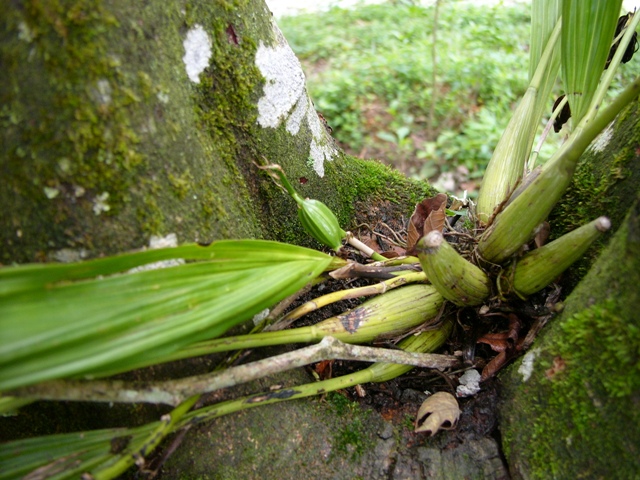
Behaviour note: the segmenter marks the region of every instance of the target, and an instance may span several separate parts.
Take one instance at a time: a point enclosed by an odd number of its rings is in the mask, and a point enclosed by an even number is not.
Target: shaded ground
[[[328,479],[383,479],[462,478],[495,479],[508,478],[508,473],[494,437],[496,424],[495,406],[497,402],[495,389],[490,387],[473,399],[462,402],[463,412],[457,430],[439,433],[436,437],[413,433],[413,419],[420,403],[426,396],[420,391],[400,386],[414,381],[407,378],[374,386],[365,386],[366,396],[355,402],[346,398],[354,395],[353,391],[329,394],[325,397],[272,405],[228,416],[192,429],[163,467],[159,478],[168,479],[190,478],[219,479],[274,478],[285,479],[309,478]],[[298,371],[289,376],[288,380],[299,384],[310,380],[303,372]],[[262,381],[263,388],[267,387],[269,381]]]

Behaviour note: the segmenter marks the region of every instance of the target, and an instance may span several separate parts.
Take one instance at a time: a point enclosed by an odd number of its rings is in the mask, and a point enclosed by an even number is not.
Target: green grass
[[[397,1],[378,5],[363,5],[353,10],[333,8],[326,12],[281,18],[278,22],[285,36],[303,64],[311,97],[334,131],[334,136],[348,153],[368,158],[377,158],[414,177],[433,180],[444,172],[455,172],[460,188],[476,189],[494,148],[511,115],[511,111],[524,92],[527,82],[530,13],[528,6],[477,6],[457,1],[441,2],[437,28],[437,94],[434,102],[432,49],[435,8],[415,5],[408,1]],[[621,76],[628,80],[638,73],[637,61],[623,67]],[[552,134],[552,141],[558,144],[559,136]],[[549,98],[549,114],[554,101]]]

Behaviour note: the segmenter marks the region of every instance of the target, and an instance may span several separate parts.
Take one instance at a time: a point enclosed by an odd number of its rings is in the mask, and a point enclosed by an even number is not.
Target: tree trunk
[[[398,217],[411,212],[412,205],[431,192],[428,186],[408,180],[377,163],[350,159],[337,149],[307,95],[302,68],[261,0],[230,2],[127,2],[121,1],[13,2],[0,11],[2,72],[0,95],[2,106],[2,181],[0,199],[5,210],[0,221],[2,263],[84,258],[142,247],[152,235],[176,234],[180,243],[242,237],[267,238],[312,245],[296,219],[294,202],[280,192],[265,175],[260,175],[254,164],[267,161],[281,164],[302,195],[323,200],[335,211],[345,228],[354,227],[358,212],[366,220],[367,203]]]
[[[150,236],[176,233],[179,243],[241,237],[268,238],[317,247],[298,224],[295,204],[258,170],[255,163],[279,162],[302,195],[326,201],[345,227],[407,217],[416,203],[434,192],[428,186],[407,179],[376,162],[362,161],[340,153],[307,95],[302,70],[262,0],[199,2],[94,2],[83,0],[62,2],[13,1],[0,10],[1,106],[2,131],[0,200],[5,210],[0,219],[0,263],[82,259],[146,246]],[[589,281],[599,289],[592,306],[582,287],[567,304],[567,311],[536,347],[535,371],[526,383],[518,372],[520,361],[507,376],[503,421],[505,448],[514,470],[525,477],[545,471],[545,457],[553,458],[546,471],[553,472],[565,453],[580,446],[573,471],[586,474],[608,471],[593,459],[601,455],[598,445],[585,439],[587,433],[598,434],[594,426],[607,431],[606,459],[634,453],[634,443],[622,443],[630,419],[639,425],[629,406],[638,401],[638,337],[632,309],[637,306],[637,209],[633,211],[593,275],[601,277]],[[367,478],[501,478],[507,474],[492,433],[495,423],[490,407],[497,397],[488,390],[466,417],[476,430],[461,428],[430,439],[411,437],[409,426],[391,422],[375,412],[362,414],[317,402],[307,401],[269,406],[216,421],[187,436],[186,445],[167,466],[166,478],[205,477],[222,462],[237,462],[234,477],[262,477]],[[625,202],[636,198],[638,169],[628,161],[640,148],[636,127],[628,138],[616,133],[606,151],[619,140],[627,152],[622,171],[607,167],[608,185],[629,183],[633,196],[612,197],[607,187],[600,190],[622,221]],[[559,220],[574,219],[575,207],[593,203],[594,193],[589,182],[576,184],[552,220],[557,233],[570,227]],[[619,358],[615,377],[600,368],[600,359]],[[595,213],[580,210],[580,221],[611,212],[598,207]],[[634,174],[620,183],[613,180],[628,167]],[[616,261],[626,266],[622,277],[613,275]],[[584,336],[590,328],[598,332],[598,344]],[[596,167],[599,160],[588,160],[582,173]],[[300,371],[283,382],[303,382]],[[566,334],[588,339],[569,344]],[[524,442],[533,436],[540,449]],[[606,277],[618,287],[601,286]],[[628,115],[637,126],[636,109]],[[250,387],[260,389],[270,385],[264,382]],[[213,445],[213,453],[201,453]]]

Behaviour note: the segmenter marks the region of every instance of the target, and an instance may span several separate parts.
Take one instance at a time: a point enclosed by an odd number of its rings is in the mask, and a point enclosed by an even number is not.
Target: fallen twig
[[[196,394],[209,392],[247,382],[270,375],[324,360],[336,359],[410,365],[426,368],[442,369],[458,365],[459,358],[447,355],[414,353],[403,351],[347,344],[332,337],[326,337],[317,344],[248,364],[229,368],[224,371],[172,380],[155,382],[130,382],[119,380],[107,380],[85,381],[63,380],[46,382],[8,392],[7,395],[53,400],[90,401],[129,403],[143,402],[161,404],[178,405],[187,398]]]

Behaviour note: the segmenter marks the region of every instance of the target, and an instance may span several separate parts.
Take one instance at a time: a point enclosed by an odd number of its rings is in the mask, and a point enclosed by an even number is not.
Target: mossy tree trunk
[[[0,10],[0,72],[1,170],[0,263],[86,258],[146,246],[151,235],[176,234],[179,242],[207,242],[221,238],[260,237],[313,245],[296,221],[295,204],[255,168],[255,162],[267,161],[282,164],[302,195],[323,200],[336,212],[345,229],[383,213],[398,218],[409,213],[416,202],[432,193],[429,187],[405,179],[380,164],[347,157],[337,149],[307,95],[300,65],[282,36],[262,0],[199,2],[11,1]],[[638,336],[638,237],[637,203],[623,224],[628,205],[637,200],[640,146],[637,103],[627,114],[602,153],[592,152],[551,221],[556,233],[603,214],[614,217],[614,227],[624,224],[588,279],[567,302],[567,310],[534,347],[532,377],[524,382],[518,361],[507,375],[502,427],[505,449],[513,470],[524,477],[552,475],[565,464],[584,477],[613,474],[611,459],[627,459],[632,466],[640,439],[625,440],[631,421],[638,432],[637,414],[640,343]],[[403,467],[392,454],[379,476],[388,478]],[[279,422],[276,413],[286,416],[285,403],[272,410],[272,422]],[[605,451],[587,437],[602,438]],[[392,434],[373,432],[386,441]],[[237,438],[238,450],[248,439]]]
[[[176,234],[179,242],[209,242],[219,238],[260,237],[309,244],[296,219],[294,204],[256,169],[255,162],[277,162],[284,167],[302,195],[327,201],[347,228],[353,226],[358,202],[381,203],[403,215],[411,211],[411,204],[430,192],[427,186],[409,182],[379,164],[348,158],[337,149],[306,93],[304,74],[262,0],[226,2],[169,2],[82,1],[12,2],[1,10],[0,55],[2,62],[0,92],[2,132],[0,201],[5,209],[0,221],[0,263],[89,257],[142,247],[152,235]]]
[[[571,187],[549,220],[557,230],[567,229],[603,214],[610,217],[616,233],[608,236],[570,271],[562,283],[570,289],[588,271],[566,300],[564,311],[547,326],[528,353],[512,365],[501,377],[503,390],[499,416],[504,450],[513,478],[636,478],[640,468],[640,415],[638,409],[640,392],[640,229],[640,102],[634,102],[601,136],[583,157]]]

